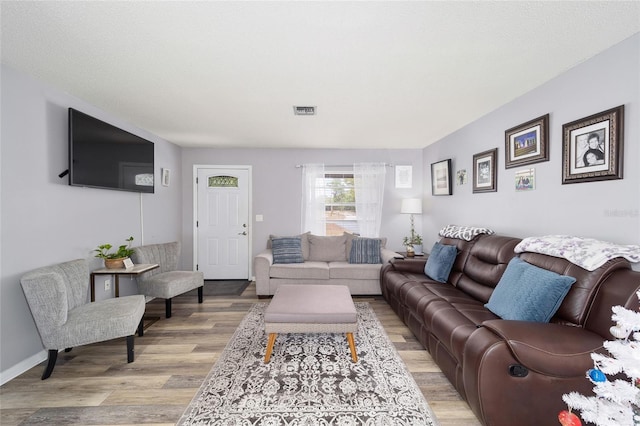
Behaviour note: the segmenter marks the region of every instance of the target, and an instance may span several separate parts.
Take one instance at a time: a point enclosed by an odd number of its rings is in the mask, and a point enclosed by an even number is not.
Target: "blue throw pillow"
[[[527,263],[515,256],[509,263],[503,275],[498,283],[485,307],[503,319],[542,322],[549,322],[560,306],[576,278],[559,274]]]
[[[298,237],[284,237],[272,238],[271,242],[272,246],[273,260],[274,264],[304,263],[302,251],[301,237],[297,236]]]
[[[373,238],[358,238],[352,238],[351,248],[348,261],[351,264],[378,264],[382,263],[380,254],[381,240]]]
[[[436,281],[446,283],[457,255],[457,247],[452,245],[446,245],[436,242],[433,247],[425,265],[424,271],[427,276]]]

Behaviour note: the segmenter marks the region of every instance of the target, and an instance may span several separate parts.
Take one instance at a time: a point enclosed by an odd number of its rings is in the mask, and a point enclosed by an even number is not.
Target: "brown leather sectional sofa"
[[[602,346],[604,340],[614,340],[608,329],[613,325],[611,307],[618,304],[637,311],[640,307],[635,293],[640,287],[640,272],[631,270],[629,262],[622,258],[613,259],[591,273],[563,259],[535,253],[522,253],[517,256],[526,262],[560,274],[575,277],[576,281],[549,323],[503,320],[484,307],[506,268],[520,239],[495,235],[480,235],[471,241],[443,237],[440,243],[457,246],[458,253],[447,283],[434,282],[424,274],[425,259],[396,259],[381,270],[381,288],[383,296],[416,336],[484,425],[556,425],[559,411],[566,408],[561,396],[571,390],[590,395],[592,386],[585,377],[586,371],[594,366],[589,353],[596,351],[606,352]]]

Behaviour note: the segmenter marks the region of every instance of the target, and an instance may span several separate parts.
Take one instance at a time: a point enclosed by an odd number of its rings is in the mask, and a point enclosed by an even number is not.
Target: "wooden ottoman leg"
[[[274,344],[277,336],[277,333],[270,333],[269,336],[266,351],[264,363],[269,363]]]
[[[355,342],[354,338],[353,333],[347,333],[347,338],[349,345],[353,362],[357,362],[358,358],[355,346]]]

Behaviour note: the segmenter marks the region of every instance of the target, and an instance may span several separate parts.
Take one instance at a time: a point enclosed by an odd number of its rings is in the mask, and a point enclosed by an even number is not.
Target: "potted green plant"
[[[93,251],[96,252],[95,257],[104,259],[105,267],[109,269],[117,269],[124,268],[123,261],[131,256],[135,251],[131,248],[131,244],[134,239],[132,236],[125,240],[128,244],[120,245],[115,252],[109,252],[113,246],[109,243],[100,245]]]
[[[409,237],[403,237],[403,244],[406,248],[408,256],[412,256],[416,254],[422,254],[422,245],[423,241],[421,236],[414,231],[413,226],[411,229],[411,233]]]

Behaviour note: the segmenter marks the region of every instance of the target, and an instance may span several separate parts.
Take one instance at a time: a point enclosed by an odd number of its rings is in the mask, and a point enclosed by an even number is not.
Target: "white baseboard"
[[[3,385],[21,374],[36,366],[48,358],[48,352],[45,350],[41,350],[43,351],[37,353],[30,357],[22,361],[10,368],[4,371],[0,372],[0,386]]]

